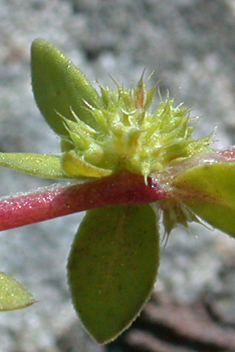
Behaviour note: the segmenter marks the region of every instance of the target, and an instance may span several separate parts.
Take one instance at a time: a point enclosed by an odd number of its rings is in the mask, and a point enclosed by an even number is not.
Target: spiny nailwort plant
[[[235,148],[216,151],[210,147],[214,133],[198,141],[192,137],[196,122],[189,116],[189,110],[181,105],[177,106],[169,98],[162,100],[154,113],[150,110],[155,94],[155,88],[148,90],[142,77],[136,87],[128,90],[118,83],[115,91],[100,85],[100,95],[92,86],[85,76],[53,45],[42,39],[36,39],[32,45],[32,86],[36,102],[47,123],[61,139],[61,153],[57,155],[22,153],[0,153],[0,165],[36,176],[67,181],[27,194],[0,199],[0,229],[4,230],[85,210],[87,213],[76,234],[68,261],[68,280],[74,306],[88,332],[99,344],[107,343],[115,338],[132,323],[149,297],[154,285],[159,264],[159,222],[161,217],[167,236],[178,223],[188,228],[188,222],[203,220],[235,238]],[[16,292],[2,275],[1,280],[7,288],[7,294],[1,286],[1,306],[5,309],[19,308],[33,303],[33,297],[19,285]],[[18,298],[17,303],[8,299],[11,293]]]

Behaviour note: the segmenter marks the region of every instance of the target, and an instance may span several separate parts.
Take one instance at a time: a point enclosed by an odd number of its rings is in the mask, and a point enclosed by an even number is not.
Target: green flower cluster
[[[153,114],[150,110],[157,88],[147,90],[142,77],[136,87],[128,90],[118,83],[116,92],[100,85],[101,95],[97,92],[84,75],[53,45],[42,39],[36,39],[32,45],[32,86],[36,102],[45,119],[56,134],[60,135],[62,155],[50,155],[10,153],[11,154],[0,153],[0,166],[10,167],[19,171],[47,178],[99,178],[116,173],[123,169],[142,175],[146,178],[152,173],[163,171],[169,166],[203,152],[208,151],[211,140],[211,136],[196,141],[192,136],[194,125],[189,116],[189,110],[181,105],[175,107],[175,101],[170,99],[162,100]]]
[[[79,176],[98,177],[105,176],[123,169],[127,169],[134,173],[140,174],[146,177],[156,171],[161,171],[168,166],[207,150],[211,140],[210,136],[195,142],[192,136],[194,126],[190,125],[189,110],[180,106],[174,107],[174,100],[161,101],[154,114],[148,111],[152,103],[156,88],[147,91],[142,78],[136,87],[128,90],[117,84],[117,92],[101,86],[101,96],[102,108],[96,108],[84,101],[84,105],[90,110],[93,120],[90,125],[84,122],[71,110],[74,120],[61,116],[69,134],[65,138],[70,144],[71,150],[64,153],[62,159],[62,168],[67,175],[74,177]]]

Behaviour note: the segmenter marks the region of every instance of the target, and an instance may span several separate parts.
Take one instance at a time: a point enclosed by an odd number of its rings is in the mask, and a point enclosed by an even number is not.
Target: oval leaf
[[[86,215],[75,238],[70,255],[68,265],[68,277],[74,305],[85,327],[95,340],[102,344],[112,340],[131,324],[149,297],[156,278],[159,261],[159,242],[156,216],[150,205],[132,206],[123,206],[105,207],[90,211]]]
[[[174,195],[185,203],[194,213],[213,226],[235,237],[235,163],[221,162],[218,163],[201,165],[187,170],[173,180],[172,185],[174,188]]]
[[[19,309],[26,307],[35,303],[35,299],[34,298],[31,294],[22,284],[18,283],[15,279],[8,275],[4,273],[0,272],[0,311],[3,311]]]
[[[91,106],[97,107],[101,105],[101,99],[96,90],[91,85],[85,76],[74,66],[72,62],[65,57],[55,46],[43,39],[38,38],[33,42],[31,50],[31,56],[32,86],[36,102],[41,112],[52,129],[59,135],[67,135],[68,133],[64,126],[64,122],[59,114],[69,119],[75,120],[71,110],[82,120],[89,125],[94,126],[94,121],[90,112],[85,105],[84,101],[88,102]]]

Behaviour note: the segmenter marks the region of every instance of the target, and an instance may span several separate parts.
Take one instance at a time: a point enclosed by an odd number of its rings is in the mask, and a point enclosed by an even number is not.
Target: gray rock
[[[193,114],[203,117],[198,125],[197,136],[207,135],[218,124],[218,141],[214,147],[223,147],[234,143],[235,80],[234,57],[235,47],[234,43],[235,13],[234,1],[216,0],[201,1],[197,0],[119,0],[115,1],[73,0],[30,0],[0,0],[0,151],[12,151],[52,153],[59,151],[59,141],[44,122],[33,100],[30,82],[29,51],[32,40],[37,37],[43,37],[54,43],[85,72],[89,79],[113,86],[109,76],[117,78],[127,86],[137,81],[146,67],[148,72],[156,71],[149,83],[154,85],[159,79],[163,97],[168,89],[171,96],[175,96],[177,103],[184,102],[188,106],[193,106]],[[29,287],[39,302],[26,310],[0,313],[0,344],[2,352],[77,351],[99,352],[100,348],[89,340],[79,324],[71,303],[66,278],[66,261],[72,240],[82,216],[75,215],[1,233],[1,270],[7,272]],[[162,249],[162,261],[156,290],[166,290],[179,300],[189,302],[206,290],[217,293],[225,291],[230,293],[229,307],[235,307],[235,296],[233,287],[235,243],[224,235],[196,226],[193,231],[195,236],[180,229],[173,232],[166,247]],[[1,184],[1,195],[27,190],[50,184],[49,182],[2,169],[0,174]],[[235,315],[226,310],[229,302],[221,300],[217,307],[234,323]],[[221,275],[225,267],[228,275]]]

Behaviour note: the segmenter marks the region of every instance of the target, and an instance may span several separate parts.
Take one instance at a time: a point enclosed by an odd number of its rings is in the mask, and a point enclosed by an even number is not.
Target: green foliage
[[[156,216],[150,205],[141,206],[119,206],[107,207],[89,211],[85,217],[75,237],[68,263],[68,277],[74,305],[83,323],[92,336],[100,343],[106,343],[112,340],[131,324],[148,298],[155,282],[159,261],[159,242]]]
[[[54,155],[39,154],[27,153],[0,153],[0,165],[6,167],[11,168],[17,171],[40,177],[47,178],[53,178],[51,179],[60,178],[67,178],[61,167],[61,160],[60,156]]]
[[[23,285],[19,283],[10,276],[2,272],[0,274],[0,311],[3,311],[19,309],[24,308],[35,303],[35,299],[34,298],[31,294]]]
[[[142,77],[135,88],[127,89],[117,83],[117,92],[100,85],[100,96],[84,75],[53,45],[42,39],[37,39],[33,42],[31,53],[32,85],[35,99],[39,108],[49,125],[61,138],[62,155],[56,156],[25,154],[0,155],[0,165],[42,177],[53,178],[80,178],[84,177],[99,178],[118,172],[123,169],[147,177],[153,172],[160,172],[170,165],[184,160],[202,152],[209,151],[211,136],[196,141],[192,136],[194,126],[189,116],[189,109],[174,105],[174,100],[162,100],[154,113],[149,110],[154,98],[155,88],[147,90]]]
[[[98,343],[107,343],[115,338],[130,325],[140,311],[150,294],[154,284],[159,263],[159,247],[158,220],[159,212],[163,212],[163,224],[168,235],[179,224],[188,227],[188,223],[201,219],[235,237],[235,153],[234,149],[217,154],[210,147],[212,135],[196,141],[193,137],[194,125],[187,108],[176,106],[174,100],[167,99],[161,101],[155,112],[151,112],[150,108],[154,98],[155,88],[147,90],[142,77],[136,87],[127,90],[118,83],[116,92],[100,85],[100,95],[91,85],[85,76],[53,45],[42,39],[36,39],[32,45],[32,85],[36,103],[50,127],[61,137],[61,154],[55,155],[14,153],[10,154],[0,153],[0,165],[37,176],[48,178],[70,178],[78,181],[86,177],[87,182],[100,178],[99,187],[104,177],[106,194],[94,191],[92,200],[88,200],[86,209],[95,209],[87,213],[75,237],[68,263],[68,275],[73,303],[85,327]],[[2,274],[1,303],[2,309],[14,309],[29,305],[33,302],[33,297],[18,284]],[[120,197],[124,204],[96,209],[95,195],[105,200],[105,204],[120,204],[120,199],[115,200],[116,175],[123,171],[128,175],[138,175],[145,187],[145,191],[132,185],[132,179],[126,181],[124,194],[120,184]],[[138,200],[140,205],[128,205],[131,197]],[[78,203],[84,201],[84,197],[73,201]],[[157,197],[157,190],[160,190],[161,197]],[[153,204],[145,204],[149,198],[149,203],[158,200]],[[142,194],[143,200],[135,194]],[[88,184],[93,192],[92,183]],[[113,202],[107,202],[108,196]]]
[[[185,205],[201,218],[213,226],[235,237],[235,163],[223,162],[217,162],[219,163],[201,165],[188,169],[174,179],[172,186],[175,187],[175,194]]]
[[[169,164],[183,160],[203,151],[209,151],[210,137],[197,141],[192,138],[194,126],[189,124],[189,110],[180,106],[174,107],[174,100],[161,101],[157,109],[153,114],[149,109],[154,99],[155,88],[147,90],[142,78],[136,87],[128,90],[117,83],[117,92],[100,85],[101,94],[99,95],[84,75],[53,45],[42,39],[36,39],[32,45],[32,83],[35,99],[39,108],[47,121],[54,131],[63,138],[62,149],[63,154],[61,166],[66,176],[75,177],[83,176],[90,177],[101,177],[117,172],[121,169],[126,169],[146,177],[156,170],[161,171]]]
[[[76,115],[81,116],[84,122],[90,124],[93,120],[91,116],[91,112],[86,107],[84,100],[95,107],[101,107],[101,100],[97,92],[86,78],[55,46],[43,39],[37,39],[33,42],[31,51],[32,85],[36,102],[47,122],[54,131],[60,135],[67,135],[68,133],[64,125],[63,120],[59,117],[58,113],[74,121],[74,118],[70,108],[72,108]]]

